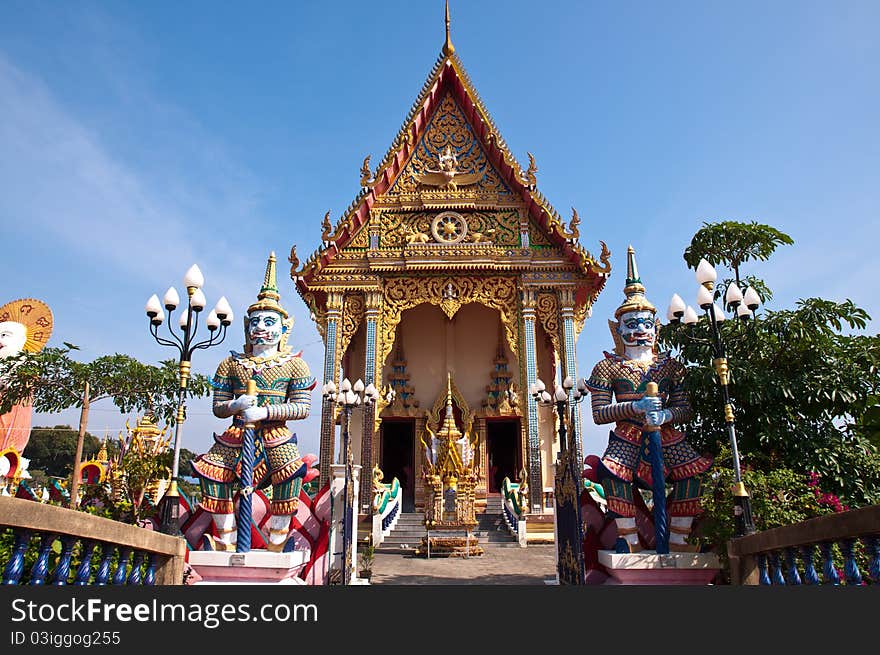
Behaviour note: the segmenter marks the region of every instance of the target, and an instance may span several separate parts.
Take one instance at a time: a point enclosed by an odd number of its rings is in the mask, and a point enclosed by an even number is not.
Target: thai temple
[[[322,337],[325,349],[322,383],[362,380],[380,390],[379,402],[352,413],[348,431],[354,463],[361,465],[359,513],[369,513],[371,472],[378,466],[386,480],[399,480],[403,511],[426,518],[442,514],[434,482],[439,464],[430,444],[460,441],[454,464],[466,478],[468,500],[477,514],[497,506],[505,478],[528,490],[523,499],[530,517],[545,517],[552,538],[554,467],[560,447],[555,409],[537,404],[529,389],[540,378],[551,390],[568,376],[577,381],[577,338],[611,272],[609,249],[598,239],[592,246],[598,258],[582,245],[577,212],[567,222],[538,189],[537,164],[530,152],[526,168],[513,156],[473,84],[451,41],[447,4],[446,37],[439,55],[385,156],[372,168],[369,155],[361,165],[361,191],[336,221],[324,216],[320,247],[301,264],[294,245],[290,253],[291,276]],[[340,463],[340,410],[326,399],[321,410],[320,461],[321,485],[330,478],[330,465]],[[581,419],[578,414],[573,426],[580,444]]]

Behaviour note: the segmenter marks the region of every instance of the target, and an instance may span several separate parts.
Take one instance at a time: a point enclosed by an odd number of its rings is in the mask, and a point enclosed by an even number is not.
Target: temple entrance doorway
[[[506,477],[515,482],[521,466],[519,459],[519,453],[520,427],[518,419],[502,419],[487,421],[487,450],[489,475],[488,480],[488,493],[497,493],[501,491],[503,479]]]
[[[395,477],[400,481],[402,497],[402,512],[415,512],[414,444],[415,432],[415,419],[394,420],[384,419],[381,425],[381,462],[380,467],[384,475],[384,483],[390,483]]]

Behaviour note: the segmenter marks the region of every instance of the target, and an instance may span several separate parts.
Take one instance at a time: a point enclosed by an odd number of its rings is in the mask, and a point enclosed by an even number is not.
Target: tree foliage
[[[820,473],[825,489],[843,497],[851,507],[880,502],[880,457],[875,446],[866,437],[863,418],[874,409],[880,389],[880,335],[849,334],[864,329],[871,317],[849,300],[838,302],[817,298],[799,300],[794,309],[766,311],[749,324],[731,320],[719,324],[730,368],[730,386],[740,453],[752,468],[767,475],[780,468],[805,475],[812,470]],[[675,348],[689,367],[686,380],[695,414],[687,427],[689,441],[703,451],[717,456],[722,445],[728,443],[721,397],[712,363],[711,331],[705,317],[696,326],[666,325],[660,334],[665,346]],[[738,243],[739,253],[764,260],[782,240],[771,227],[725,223],[703,227],[686,252],[686,259],[722,261],[730,265],[743,258],[740,254],[723,259],[714,249],[725,243]],[[752,235],[756,243],[749,247],[746,236]]]
[[[48,476],[53,477],[65,478],[69,477],[73,469],[73,462],[77,444],[78,432],[68,425],[57,425],[51,428],[47,427],[33,427],[27,446],[25,456],[30,460],[29,471],[33,475],[35,471],[41,471]],[[83,455],[86,460],[95,455],[100,447],[100,440],[87,432],[84,439]]]
[[[740,279],[740,268],[743,263],[754,260],[767,260],[780,245],[790,245],[794,243],[790,236],[768,225],[760,224],[756,222],[744,223],[733,221],[724,221],[717,223],[704,223],[703,227],[695,234],[690,244],[684,252],[684,258],[689,267],[696,269],[700,259],[705,259],[714,266],[722,264],[733,270],[738,283]]]
[[[90,403],[109,398],[121,412],[144,411],[152,405],[157,416],[172,424],[176,421],[179,380],[178,363],[173,360],[163,360],[159,366],[144,364],[129,356],[117,353],[100,357],[91,362],[81,362],[71,358],[71,352],[78,347],[65,343],[64,347],[46,348],[37,353],[23,352],[16,356],[0,359],[0,377],[3,381],[3,392],[0,396],[0,413],[8,412],[14,405],[31,399],[35,411],[54,413],[73,407],[82,407],[85,382],[90,386]],[[211,392],[210,380],[203,375],[194,373],[188,382],[187,397],[203,397]]]

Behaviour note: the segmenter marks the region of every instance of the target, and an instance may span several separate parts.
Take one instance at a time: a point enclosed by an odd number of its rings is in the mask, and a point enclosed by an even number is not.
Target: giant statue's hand
[[[238,413],[251,407],[256,406],[258,397],[251,395],[244,394],[229,402],[229,408],[234,413]]]
[[[661,411],[662,407],[662,399],[659,397],[653,397],[645,396],[639,400],[633,401],[632,406],[641,413],[646,414],[649,412]]]
[[[268,407],[261,407],[253,406],[245,409],[242,415],[243,420],[247,423],[262,421],[268,417]]]
[[[658,427],[672,420],[673,416],[672,411],[667,409],[662,409],[658,410],[653,410],[646,413],[646,423],[649,425]]]

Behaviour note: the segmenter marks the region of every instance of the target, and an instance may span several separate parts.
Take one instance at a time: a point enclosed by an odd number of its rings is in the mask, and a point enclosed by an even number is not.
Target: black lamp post
[[[559,423],[560,450],[556,473],[555,521],[557,528],[557,566],[560,584],[584,584],[585,574],[585,564],[583,554],[583,538],[580,500],[582,469],[574,424],[575,419],[574,406],[582,401],[588,394],[585,382],[581,379],[576,388],[572,377],[566,377],[561,385],[557,384],[552,395],[547,391],[543,382],[539,378],[529,389],[537,404],[550,407],[555,406]],[[570,422],[572,430],[565,425]]]
[[[186,273],[183,281],[188,296],[186,310],[181,312],[178,323],[182,336],[175,335],[169,319],[168,326],[169,338],[159,336],[159,328],[166,318],[161,305],[171,314],[181,302],[175,287],[168,288],[161,304],[155,294],[148,300],[145,309],[150,322],[150,332],[158,344],[176,348],[179,354],[179,377],[178,404],[174,440],[174,452],[171,483],[162,500],[160,532],[179,537],[179,493],[178,486],[181,437],[181,426],[185,419],[185,404],[187,385],[190,376],[192,355],[196,349],[204,349],[222,342],[233,319],[233,313],[225,297],[221,297],[206,319],[206,323],[210,336],[207,340],[196,341],[199,318],[207,303],[201,288],[205,279],[197,266],[193,265]]]
[[[364,387],[363,380],[358,380],[353,386],[348,379],[344,377],[338,392],[335,383],[331,380],[322,387],[322,395],[324,399],[336,403],[343,412],[342,427],[343,446],[341,454],[344,460],[345,472],[343,494],[344,502],[343,525],[343,560],[342,585],[348,585],[351,581],[351,547],[354,530],[354,486],[352,481],[353,473],[353,463],[350,440],[349,425],[352,411],[355,407],[373,405],[378,399],[380,394],[372,383]]]
[[[737,443],[734,413],[729,392],[729,370],[725,344],[718,325],[726,319],[724,310],[714,302],[713,290],[717,275],[713,266],[703,258],[697,267],[696,278],[700,285],[697,296],[697,303],[705,313],[710,326],[711,338],[709,342],[713,351],[713,364],[721,391],[726,427],[731,446],[734,464],[734,484],[733,488],[736,537],[741,537],[755,532],[750,499],[742,478],[740,459]],[[725,295],[725,305],[730,307],[743,322],[748,321],[760,304],[760,297],[753,287],[749,287],[744,295],[735,282],[730,282]],[[676,294],[671,300],[667,314],[668,319],[675,324],[682,322],[689,327],[700,321],[697,313]],[[693,342],[702,342],[688,332],[684,335]]]

